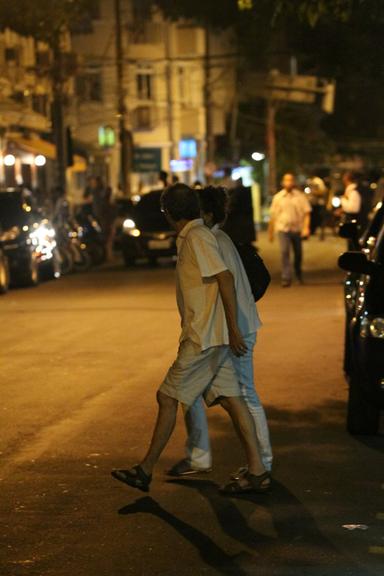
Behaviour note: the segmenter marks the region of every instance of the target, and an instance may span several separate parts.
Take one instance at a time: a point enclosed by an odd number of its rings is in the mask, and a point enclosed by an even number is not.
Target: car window
[[[384,265],[384,224],[383,224],[376,243],[376,247],[373,256],[374,260]]]
[[[24,224],[28,218],[28,211],[23,208],[23,204],[20,195],[16,193],[0,193],[0,224],[3,229],[8,229],[14,226],[19,226]],[[30,207],[26,206],[31,211]]]
[[[365,245],[370,237],[376,238],[378,235],[384,223],[384,203],[379,210],[375,213],[372,220],[368,226],[361,239],[361,245]]]

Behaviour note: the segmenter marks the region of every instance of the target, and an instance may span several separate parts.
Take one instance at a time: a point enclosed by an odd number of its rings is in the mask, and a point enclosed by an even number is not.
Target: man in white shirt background
[[[358,179],[357,175],[350,171],[343,174],[343,183],[345,188],[344,193],[341,197],[341,207],[345,222],[354,219],[358,219],[361,210],[362,204],[362,198],[360,193],[358,189]]]
[[[292,272],[290,258],[291,247],[293,248],[294,256],[294,268],[296,277],[299,283],[303,283],[302,272],[302,240],[309,237],[310,233],[310,222],[311,206],[304,194],[297,188],[295,177],[292,173],[288,173],[283,176],[282,184],[283,188],[273,198],[271,208],[271,217],[269,227],[269,233],[270,241],[274,240],[275,231],[277,232],[279,240],[281,252],[282,270],[282,287],[289,287],[292,282]]]

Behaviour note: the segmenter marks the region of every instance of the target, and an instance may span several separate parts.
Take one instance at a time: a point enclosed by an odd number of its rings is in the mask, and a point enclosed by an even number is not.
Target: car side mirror
[[[356,220],[348,222],[342,223],[339,226],[339,236],[342,238],[348,239],[352,240],[357,243],[358,241],[359,232],[359,228]]]
[[[339,267],[345,271],[360,274],[372,275],[378,269],[378,265],[368,259],[366,254],[362,252],[356,252],[350,251],[344,253],[339,257],[338,262]]]

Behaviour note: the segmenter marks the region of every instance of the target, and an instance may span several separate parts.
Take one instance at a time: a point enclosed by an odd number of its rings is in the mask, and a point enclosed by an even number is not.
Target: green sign
[[[114,147],[116,142],[115,131],[111,126],[100,126],[98,132],[98,138],[99,146],[103,148],[109,148]]]
[[[141,148],[134,148],[133,168],[134,172],[140,173],[159,172],[161,169],[161,148]]]

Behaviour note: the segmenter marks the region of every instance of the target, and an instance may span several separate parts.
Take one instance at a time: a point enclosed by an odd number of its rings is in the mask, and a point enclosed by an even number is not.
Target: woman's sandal
[[[265,493],[270,490],[271,484],[271,477],[268,471],[262,474],[257,476],[247,472],[243,477],[237,480],[233,481],[226,485],[220,488],[220,492],[225,495],[238,495],[250,493],[259,493],[257,494]],[[247,480],[247,484],[243,484],[243,480]]]
[[[116,479],[130,486],[138,489],[144,492],[149,492],[149,487],[152,479],[152,475],[147,475],[141,467],[140,465],[137,465],[132,468],[128,470],[117,469],[112,471],[112,476]]]

